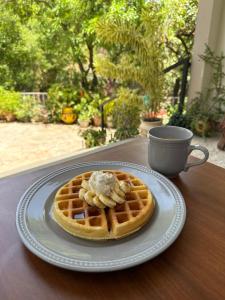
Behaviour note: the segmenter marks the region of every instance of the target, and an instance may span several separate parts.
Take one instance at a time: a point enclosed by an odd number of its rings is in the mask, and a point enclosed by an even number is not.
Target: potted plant
[[[84,137],[85,143],[86,148],[89,148],[97,146],[104,145],[106,140],[106,130],[97,130],[99,131],[92,129],[86,129],[82,134],[83,139]]]
[[[81,112],[78,118],[78,122],[80,126],[80,127],[85,128],[87,128],[89,126],[90,122],[90,115],[89,111],[85,111]]]
[[[163,125],[162,124],[162,117],[161,119],[158,115],[159,109],[159,103],[157,103],[158,104],[156,108],[156,104],[153,100],[152,102],[150,96],[146,95],[143,97],[143,101],[144,109],[142,113],[142,119],[140,129],[142,134],[143,133],[144,135],[148,134],[149,130],[154,127]]]
[[[6,90],[2,87],[0,87],[0,119],[5,120],[8,122],[11,122],[16,120],[16,113],[19,108],[21,104],[22,99],[21,98],[20,93],[19,93],[12,91]]]
[[[77,116],[75,112],[74,107],[76,105],[78,97],[78,93],[72,89],[71,88],[68,88],[64,89],[62,94],[63,104],[64,104],[62,110],[61,119],[64,123],[68,124],[72,124],[76,121],[77,117]]]
[[[101,115],[100,110],[95,108],[96,109],[93,109],[92,115],[93,125],[97,127],[101,126]]]
[[[101,95],[97,93],[96,93],[92,95],[92,99],[89,105],[90,116],[91,116],[93,123],[94,126],[99,127],[101,124],[101,118],[100,105],[105,101],[109,99],[106,97],[101,97]]]
[[[89,113],[92,120],[94,126],[99,127],[101,124],[101,114],[99,109],[95,107],[91,104],[90,103],[89,109]]]
[[[46,103],[46,105],[50,115],[50,120],[55,121],[62,121],[67,124],[72,124],[76,121],[77,117],[75,108],[79,101],[80,101],[79,94],[77,91],[70,87],[65,87],[61,85],[55,84],[49,89],[48,94],[48,99]]]
[[[223,65],[225,58],[224,54],[216,55],[206,44],[206,48],[204,54],[199,57],[212,68],[212,73],[211,84],[209,88],[203,93],[198,93],[196,97],[192,100],[188,108],[187,114],[191,120],[191,127],[194,132],[198,135],[203,136],[209,136],[217,126],[222,119],[224,115],[225,95],[225,86],[224,84],[225,74],[223,70]]]
[[[36,106],[37,106],[37,101],[32,97],[26,97],[20,104],[16,112],[16,117],[17,121],[24,122],[31,122],[32,119],[34,115],[34,111]]]
[[[115,105],[115,100],[114,100],[110,102],[105,105],[104,110],[104,114],[105,120],[104,120],[107,127],[107,128],[111,128],[115,127],[113,125],[113,119],[112,117],[113,109]]]

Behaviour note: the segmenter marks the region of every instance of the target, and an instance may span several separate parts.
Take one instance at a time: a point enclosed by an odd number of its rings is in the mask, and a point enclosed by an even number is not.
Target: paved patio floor
[[[85,148],[82,137],[80,137],[79,132],[80,130],[78,125],[48,124],[15,123],[0,123],[0,173],[25,166],[26,165],[45,161],[48,159],[52,159],[66,155],[74,155],[77,153],[83,152]],[[195,136],[193,143],[204,145],[210,150],[210,157],[209,161],[220,166],[225,168],[225,152],[218,150],[216,146],[218,137],[203,139]],[[195,150],[194,155],[197,156],[202,156]],[[110,135],[112,131],[108,130],[108,135]]]

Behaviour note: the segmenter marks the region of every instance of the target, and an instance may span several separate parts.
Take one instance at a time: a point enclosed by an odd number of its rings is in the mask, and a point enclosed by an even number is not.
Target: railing
[[[31,97],[33,98],[41,104],[43,104],[44,105],[47,99],[48,95],[48,93],[44,92],[23,92],[21,93],[23,100],[26,100],[26,98]]]
[[[191,65],[190,61],[190,57],[185,57],[187,58],[182,59],[176,63],[170,66],[163,70],[163,73],[167,73],[183,65],[182,74],[181,85],[179,79],[177,79],[175,85],[173,98],[178,98],[179,98],[178,105],[178,113],[182,113],[183,110],[187,84],[188,70]],[[108,103],[116,99],[116,96],[115,96],[107,100],[100,105],[101,117],[101,127],[103,131],[105,126],[104,121],[104,106]],[[180,91],[179,97],[178,97],[179,89]]]

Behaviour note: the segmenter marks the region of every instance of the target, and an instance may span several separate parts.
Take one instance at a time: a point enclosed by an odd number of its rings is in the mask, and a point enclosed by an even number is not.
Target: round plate
[[[156,172],[146,167],[125,162],[114,162],[107,161],[103,162],[82,163],[57,170],[42,178],[33,184],[25,193],[22,197],[17,207],[16,220],[17,229],[23,242],[28,249],[45,261],[63,268],[80,271],[93,272],[97,272],[110,271],[127,268],[144,262],[156,256],[162,252],[172,244],[178,236],[182,229],[185,221],[186,215],[185,203],[179,191],[168,179]],[[120,240],[105,241],[95,242],[77,238],[69,234],[59,227],[52,217],[51,212],[52,205],[56,191],[63,185],[73,177],[84,172],[103,169],[116,169],[128,172],[138,177],[143,180],[153,193],[156,203],[156,207],[153,215],[149,222],[139,231],[127,237]]]

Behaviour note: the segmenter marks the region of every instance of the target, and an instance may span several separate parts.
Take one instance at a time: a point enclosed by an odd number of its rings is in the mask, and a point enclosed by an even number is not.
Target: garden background
[[[186,58],[191,58],[198,4],[198,0],[162,0],[158,1],[130,0],[107,1],[57,0],[47,1],[13,0],[0,2],[0,116],[1,144],[0,148],[2,165],[9,148],[13,149],[15,155],[10,157],[11,163],[5,167],[10,168],[17,159],[20,164],[26,162],[26,156],[16,156],[16,152],[29,144],[29,135],[39,155],[49,158],[39,149],[48,145],[47,153],[51,153],[51,144],[57,149],[57,143],[64,146],[63,153],[72,153],[78,144],[80,150],[84,145],[91,147],[136,136],[141,132],[140,125],[142,121],[157,121],[190,128],[201,136],[212,135],[222,114],[217,108],[212,115],[207,115],[202,108],[201,96],[193,101],[192,107],[187,107],[186,86],[184,98],[180,103],[181,84],[183,65],[165,74],[166,68]],[[48,130],[54,138],[51,143],[48,136],[42,140],[45,135],[40,131],[37,139],[32,134],[32,126],[39,126],[40,130]],[[217,58],[207,47],[202,59],[210,61]],[[104,124],[108,129],[101,130],[101,108],[104,103]],[[6,122],[15,122],[7,127]],[[191,77],[188,71],[187,80]],[[57,129],[53,132],[54,124]],[[76,124],[68,126],[62,124]],[[52,155],[56,155],[57,150]]]

